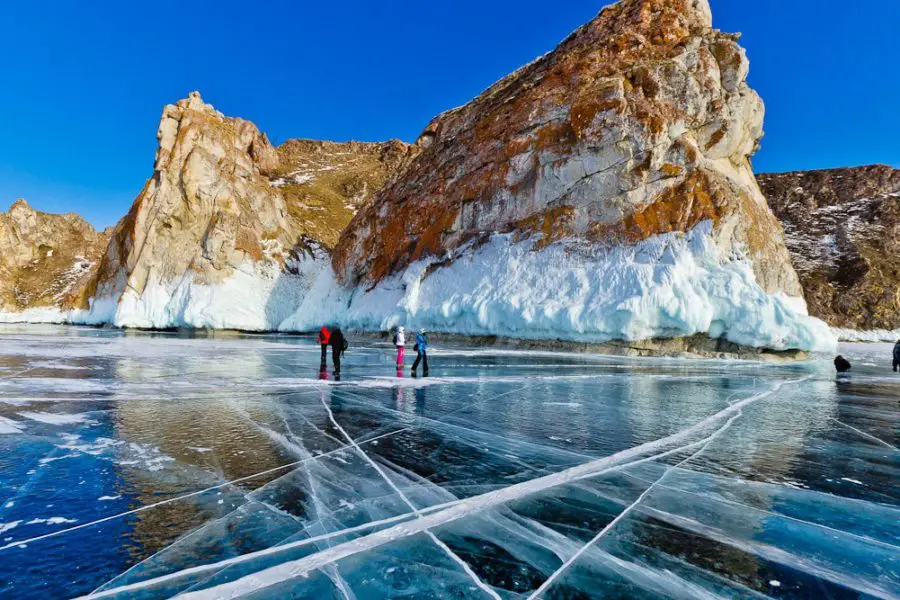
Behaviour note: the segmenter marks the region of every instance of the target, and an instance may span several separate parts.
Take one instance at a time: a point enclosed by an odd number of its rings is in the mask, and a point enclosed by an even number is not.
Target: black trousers
[[[895,372],[898,371],[898,367],[900,367],[900,359],[896,358],[894,358],[893,365],[893,369]]]
[[[334,366],[334,372],[339,373],[341,369],[341,350],[337,348],[332,348],[332,358]]]
[[[321,347],[321,365],[325,365],[327,361],[327,351],[328,345],[326,344],[322,344]]]
[[[428,372],[429,370],[427,354],[427,351],[421,351],[417,353],[417,357],[413,365],[412,371],[416,371],[419,365],[422,360],[424,363],[424,372]]]

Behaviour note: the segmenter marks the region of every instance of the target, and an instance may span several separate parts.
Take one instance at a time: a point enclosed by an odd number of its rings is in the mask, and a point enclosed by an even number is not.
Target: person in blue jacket
[[[415,377],[420,362],[422,362],[424,367],[423,374],[426,378],[429,374],[429,369],[427,353],[428,345],[428,339],[424,328],[417,333],[416,338],[415,349],[417,353],[417,356],[412,368],[412,373]]]

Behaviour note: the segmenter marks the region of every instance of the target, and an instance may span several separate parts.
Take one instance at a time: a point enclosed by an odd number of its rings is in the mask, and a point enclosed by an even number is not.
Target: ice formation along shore
[[[826,324],[807,315],[802,300],[766,294],[756,283],[751,264],[741,256],[721,257],[712,235],[711,223],[705,222],[686,234],[662,234],[635,245],[605,249],[562,242],[534,250],[534,240],[516,242],[513,235],[496,234],[480,248],[463,248],[455,258],[421,260],[369,290],[339,286],[326,255],[307,255],[297,261],[296,274],[285,281],[283,273],[239,270],[232,278],[212,287],[181,280],[171,289],[155,281],[138,301],[126,292],[119,302],[107,297],[93,302],[91,310],[63,312],[46,310],[1,315],[0,320],[96,324],[144,328],[209,328],[295,332],[315,330],[321,323],[336,323],[353,330],[380,331],[403,323],[437,332],[593,342],[680,337],[703,333],[745,346],[832,352],[837,340]]]

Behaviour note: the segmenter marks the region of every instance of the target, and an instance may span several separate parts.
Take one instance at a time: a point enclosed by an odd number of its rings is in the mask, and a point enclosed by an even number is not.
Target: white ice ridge
[[[183,598],[232,598],[300,576],[339,560],[425,531],[548,489],[656,460],[707,444],[715,433],[692,443],[682,444],[714,427],[718,430],[722,421],[728,421],[748,406],[775,393],[784,386],[809,380],[812,375],[800,379],[781,382],[769,390],[739,401],[685,429],[660,439],[647,443],[549,475],[469,498],[421,510],[421,516],[348,542],[342,543],[295,561],[286,562],[226,584],[185,594]],[[211,571],[246,562],[262,556],[270,556],[317,541],[310,539],[274,547],[211,564],[197,566],[141,582],[107,590],[84,598],[108,597],[130,592],[182,577]],[[388,523],[406,516],[401,516],[378,523],[371,523],[349,530],[327,534],[327,538],[344,535],[358,530]]]
[[[892,330],[886,330],[882,329],[874,330],[856,330],[841,328],[832,328],[833,333],[837,336],[840,341],[851,342],[864,342],[868,343],[889,342],[895,342],[900,340],[900,329]]]
[[[294,315],[280,325],[284,331],[310,331],[323,322],[339,322],[344,328],[381,331],[403,324],[441,332],[594,342],[664,338],[705,334],[747,346],[835,352],[836,338],[823,322],[808,316],[802,299],[767,295],[756,282],[751,263],[740,256],[722,257],[714,240],[711,222],[704,222],[686,234],[662,234],[637,244],[599,250],[595,246],[561,242],[536,250],[532,240],[516,242],[513,235],[497,234],[480,247],[464,249],[459,256],[439,268],[437,258],[420,261],[370,290],[340,288],[329,270],[321,274]]]
[[[371,289],[341,287],[324,253],[298,257],[289,274],[275,263],[247,263],[216,285],[195,281],[192,274],[168,283],[152,277],[140,295],[128,288],[121,297],[93,300],[90,309],[63,313],[54,309],[34,309],[17,314],[1,313],[0,322],[61,322],[147,328],[204,328],[261,331],[315,331],[324,323],[340,323],[346,330],[383,331],[401,323],[448,333],[594,342],[677,337],[704,334],[746,346],[835,352],[836,336],[823,322],[808,316],[803,299],[769,295],[757,284],[751,263],[742,256],[723,256],[716,245],[711,222],[703,222],[686,234],[674,233],[655,236],[637,244],[603,249],[569,240],[536,249],[533,240],[517,241],[513,235],[496,234],[484,245],[464,247],[457,255],[422,260]]]

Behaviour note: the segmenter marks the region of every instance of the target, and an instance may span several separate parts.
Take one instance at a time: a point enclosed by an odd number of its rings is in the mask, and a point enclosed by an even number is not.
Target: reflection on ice
[[[896,597],[900,594],[899,383],[882,371],[871,347],[847,346],[844,356],[866,356],[849,381],[836,382],[828,362],[777,364],[622,359],[537,352],[435,349],[431,379],[394,378],[390,348],[354,343],[340,382],[318,380],[318,349],[310,339],[280,336],[231,336],[208,339],[69,328],[5,328],[0,360],[0,591],[15,598],[83,596],[130,598],[198,597],[311,598],[457,597],[461,598],[722,597]]]

